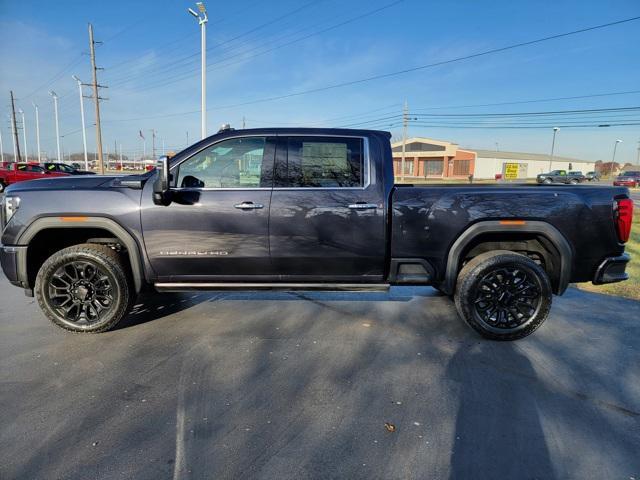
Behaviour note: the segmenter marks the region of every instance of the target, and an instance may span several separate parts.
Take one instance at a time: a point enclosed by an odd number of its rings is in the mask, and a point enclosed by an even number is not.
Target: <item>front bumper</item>
[[[629,277],[625,270],[627,264],[630,260],[631,256],[625,253],[617,257],[609,257],[604,260],[597,269],[592,282],[595,285],[619,282],[622,281],[627,280]]]
[[[0,246],[0,264],[5,275],[12,285],[19,286],[19,287],[28,288],[28,282],[25,262],[27,247],[25,246]]]

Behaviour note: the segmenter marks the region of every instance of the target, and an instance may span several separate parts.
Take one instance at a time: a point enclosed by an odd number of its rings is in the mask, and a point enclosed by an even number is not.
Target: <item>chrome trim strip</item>
[[[214,187],[194,188],[172,187],[171,190],[178,191],[258,191],[263,190],[286,191],[320,191],[325,190],[330,191],[337,190],[341,191],[350,190],[366,190],[371,184],[371,161],[369,143],[369,138],[365,136],[351,135],[335,135],[313,134],[283,134],[270,135],[258,134],[240,135],[227,137],[219,141],[209,144],[170,168],[170,172],[184,162],[208,148],[220,142],[236,138],[257,137],[300,137],[342,138],[355,138],[363,140],[364,158],[364,176],[365,182],[363,186],[359,187],[240,187],[226,188]]]
[[[214,290],[299,290],[352,291],[384,291],[390,289],[390,284],[342,283],[218,283],[196,282],[159,282],[154,284],[155,288],[162,291],[174,291],[199,289]]]

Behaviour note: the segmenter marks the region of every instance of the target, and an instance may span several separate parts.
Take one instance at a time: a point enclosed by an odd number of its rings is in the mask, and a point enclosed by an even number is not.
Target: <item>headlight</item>
[[[20,204],[20,197],[14,196],[5,196],[3,203],[4,224],[7,224],[18,209]]]

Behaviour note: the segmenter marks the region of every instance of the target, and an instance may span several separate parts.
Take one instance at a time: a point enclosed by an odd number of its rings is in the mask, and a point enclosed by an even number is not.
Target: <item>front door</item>
[[[142,213],[142,223],[146,249],[152,266],[161,281],[232,281],[247,278],[255,279],[272,274],[268,243],[268,225],[275,141],[266,137],[250,136],[230,138],[212,144],[171,168],[172,182],[172,203],[168,206],[158,206],[152,203],[151,182],[146,183]]]
[[[360,137],[302,136],[279,137],[277,149],[274,188],[271,201],[270,234],[271,257],[275,268],[285,281],[352,283],[350,282],[380,282],[384,277],[385,255],[386,251],[384,190],[381,174],[370,162],[368,140]]]

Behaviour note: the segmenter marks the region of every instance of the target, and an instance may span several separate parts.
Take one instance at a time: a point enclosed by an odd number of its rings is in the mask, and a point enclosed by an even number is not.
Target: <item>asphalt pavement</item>
[[[532,337],[513,343],[489,342],[478,337],[457,318],[452,302],[429,288],[393,288],[389,293],[197,293],[145,296],[118,330],[98,335],[69,334],[48,323],[33,301],[0,279],[0,479],[80,479],[399,478],[594,478],[639,479],[640,471],[640,303],[571,289],[555,302],[549,320]]]

